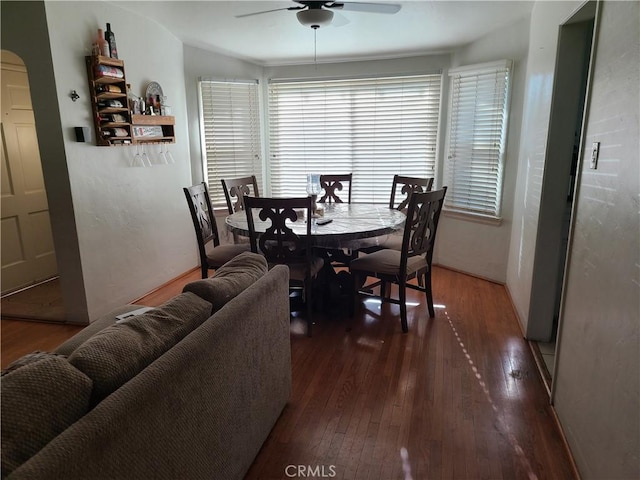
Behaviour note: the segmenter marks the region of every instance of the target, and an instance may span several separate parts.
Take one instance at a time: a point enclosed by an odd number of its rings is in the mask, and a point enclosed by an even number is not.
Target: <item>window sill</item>
[[[500,226],[502,223],[502,217],[493,217],[485,215],[474,213],[466,212],[455,210],[449,210],[443,209],[442,214],[448,217],[479,223],[487,225]]]

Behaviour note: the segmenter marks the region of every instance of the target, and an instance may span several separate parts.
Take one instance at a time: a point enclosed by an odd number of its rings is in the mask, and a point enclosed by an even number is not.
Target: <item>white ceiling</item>
[[[186,44],[221,53],[263,65],[278,65],[314,62],[314,47],[319,62],[383,58],[445,52],[475,40],[497,28],[521,19],[530,13],[533,2],[517,1],[438,1],[424,0],[404,1],[384,0],[384,3],[401,4],[401,10],[394,15],[348,11],[337,12],[331,25],[315,31],[299,24],[294,11],[278,11],[242,18],[234,18],[238,15],[299,5],[291,1],[246,1],[242,0],[188,1],[113,1],[119,6],[153,19],[166,28]],[[378,0],[367,0],[371,3],[382,3]],[[314,46],[314,32],[318,36]]]

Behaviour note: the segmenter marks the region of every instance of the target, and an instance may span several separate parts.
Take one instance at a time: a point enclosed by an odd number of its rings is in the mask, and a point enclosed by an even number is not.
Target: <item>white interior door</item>
[[[21,59],[10,52],[2,51],[1,66],[1,130],[0,134],[1,150],[1,289],[2,293],[55,276],[57,272],[57,267],[45,188],[26,68]]]

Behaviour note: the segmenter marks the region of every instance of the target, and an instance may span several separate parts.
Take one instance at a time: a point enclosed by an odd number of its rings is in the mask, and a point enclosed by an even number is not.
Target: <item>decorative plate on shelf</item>
[[[155,97],[157,95],[161,97],[164,97],[162,88],[159,83],[155,82],[151,82],[146,86],[145,98],[148,99],[151,97]]]

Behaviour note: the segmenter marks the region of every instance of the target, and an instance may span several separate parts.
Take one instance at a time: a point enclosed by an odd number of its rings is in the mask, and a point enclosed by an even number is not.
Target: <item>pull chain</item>
[[[314,31],[314,64],[316,71],[317,69],[317,34],[318,26],[312,26],[312,27]]]

